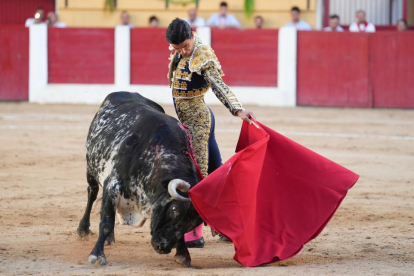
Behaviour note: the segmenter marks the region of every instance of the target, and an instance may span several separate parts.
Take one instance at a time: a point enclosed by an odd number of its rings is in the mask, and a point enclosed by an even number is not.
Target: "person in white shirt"
[[[123,12],[122,10],[121,17],[121,24],[116,25],[119,26],[128,26],[129,28],[133,28],[133,26],[130,22],[130,16],[128,12],[124,10]]]
[[[227,13],[228,7],[227,3],[225,2],[221,2],[220,7],[220,12],[212,15],[207,22],[207,25],[213,28],[222,28],[220,29],[229,28],[241,28],[241,25],[234,15],[230,14]]]
[[[334,31],[343,32],[344,30],[340,25],[339,16],[335,14],[336,15],[331,15],[330,18],[329,22],[329,26],[326,27],[322,30],[327,31]]]
[[[44,9],[42,7],[38,7],[36,10],[34,18],[28,18],[25,23],[25,26],[28,27],[34,24],[46,24],[43,22],[44,18]]]
[[[300,19],[300,14],[301,12],[299,8],[295,6],[296,7],[292,7],[291,12],[292,20],[283,27],[293,27],[297,29],[298,30],[312,30],[312,27],[306,22]]]
[[[59,22],[58,19],[57,15],[53,12],[52,11],[47,14],[47,23],[49,27],[65,28],[66,26],[66,24],[62,22]]]
[[[206,24],[204,19],[200,17],[197,17],[197,13],[195,9],[190,9],[188,12],[189,17],[182,20],[186,21],[189,24],[191,28],[204,27]]]
[[[352,32],[370,32],[372,33],[376,31],[375,25],[366,21],[366,14],[364,10],[358,10],[356,13],[357,22],[351,24],[349,28],[349,31]]]

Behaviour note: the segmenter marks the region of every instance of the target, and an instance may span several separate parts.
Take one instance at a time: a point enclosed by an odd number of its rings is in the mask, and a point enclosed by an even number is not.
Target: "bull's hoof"
[[[91,234],[91,232],[88,228],[84,229],[79,228],[77,229],[77,233],[80,237],[84,237],[87,236]]]
[[[98,264],[102,266],[105,265],[106,265],[106,258],[103,254],[99,256],[98,256],[91,254],[90,256],[89,254],[88,261],[89,263],[94,264],[99,260],[99,263]]]
[[[174,258],[175,262],[185,267],[190,267],[191,265],[191,258],[181,255],[175,255]]]

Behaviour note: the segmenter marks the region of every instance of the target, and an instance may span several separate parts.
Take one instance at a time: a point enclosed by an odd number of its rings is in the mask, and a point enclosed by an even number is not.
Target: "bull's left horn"
[[[178,195],[177,189],[181,191],[182,192],[187,192],[191,187],[192,186],[188,183],[180,179],[173,179],[175,180],[171,180],[168,185],[168,191],[172,198],[179,201],[191,201],[191,199],[189,198],[184,197],[179,194]]]

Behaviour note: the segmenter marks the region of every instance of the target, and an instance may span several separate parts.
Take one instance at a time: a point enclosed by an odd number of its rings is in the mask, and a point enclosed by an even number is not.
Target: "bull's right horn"
[[[168,191],[172,198],[179,201],[191,201],[191,199],[189,198],[184,197],[179,194],[178,195],[177,189],[181,191],[182,192],[187,192],[191,187],[191,185],[183,180],[179,179],[174,179],[170,181],[168,185]]]

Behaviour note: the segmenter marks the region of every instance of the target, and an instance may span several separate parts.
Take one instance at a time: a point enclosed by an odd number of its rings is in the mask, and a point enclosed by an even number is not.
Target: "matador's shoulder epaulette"
[[[213,49],[210,46],[206,45],[199,45],[194,51],[189,63],[189,68],[191,72],[195,72],[199,73],[203,70],[205,70],[209,63],[210,64],[214,64],[214,66],[216,66],[218,70],[221,70],[221,66],[219,61],[215,54]]]

